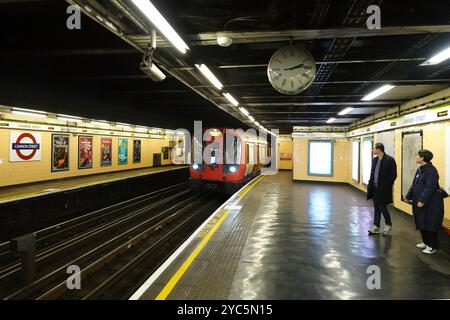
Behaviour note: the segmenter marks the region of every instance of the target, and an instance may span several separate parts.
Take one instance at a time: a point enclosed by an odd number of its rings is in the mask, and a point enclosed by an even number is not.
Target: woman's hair
[[[419,157],[422,157],[426,163],[429,163],[433,158],[433,153],[430,151],[426,149],[421,149],[423,150],[419,150],[418,153]]]

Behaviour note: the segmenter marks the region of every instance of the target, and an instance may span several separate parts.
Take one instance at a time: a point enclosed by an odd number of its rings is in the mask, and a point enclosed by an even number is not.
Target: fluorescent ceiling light
[[[172,27],[149,0],[132,0],[135,6],[142,11],[142,12],[149,20],[167,39],[170,42],[182,53],[186,53],[189,48],[187,45]]]
[[[244,108],[245,107],[240,107],[239,109],[241,112],[242,113],[247,116],[249,115],[249,111]]]
[[[435,65],[440,63],[450,58],[450,47],[446,49],[433,56],[433,57],[421,64],[420,65],[420,66],[424,66]]]
[[[255,121],[255,124],[256,126],[260,126],[259,122]]]
[[[201,72],[217,89],[221,90],[223,87],[222,83],[217,79],[215,75],[211,72],[209,68],[204,64],[198,65],[200,64],[195,64],[195,65]]]
[[[364,101],[370,101],[385,93],[389,91],[395,87],[394,85],[385,85],[381,87],[370,93],[361,99]]]
[[[325,122],[327,123],[331,123],[335,121],[336,119],[337,118],[333,118],[333,117],[329,119]]]
[[[89,123],[95,125],[109,125],[109,122],[108,122],[104,120],[93,120]]]
[[[248,118],[253,122],[255,122],[255,118],[254,117],[249,115]]]
[[[58,120],[64,121],[77,122],[82,122],[82,119],[79,117],[69,116],[63,115],[59,115],[61,116],[57,116]]]
[[[223,93],[223,94],[227,99],[230,102],[235,106],[237,107],[239,104],[239,102],[229,93]]]
[[[349,108],[346,108],[339,112],[338,115],[343,116],[341,115],[345,115],[349,113],[355,109],[351,107],[347,107]]]
[[[46,118],[47,116],[47,114],[43,112],[39,111],[32,110],[28,109],[17,108],[13,108],[11,112],[13,114],[27,116],[33,117]]]

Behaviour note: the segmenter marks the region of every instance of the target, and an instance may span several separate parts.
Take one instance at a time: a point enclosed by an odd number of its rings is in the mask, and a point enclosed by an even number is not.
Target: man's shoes
[[[381,233],[380,232],[380,228],[376,226],[374,226],[369,230],[368,231],[369,235],[373,235]]]
[[[424,249],[428,246],[426,244],[422,242],[423,243],[416,244],[416,247],[422,249]]]
[[[382,232],[383,235],[389,235],[392,229],[392,226],[388,225],[385,225]]]
[[[432,254],[436,253],[437,250],[432,248],[428,246],[426,246],[426,247],[422,252],[426,254]]]

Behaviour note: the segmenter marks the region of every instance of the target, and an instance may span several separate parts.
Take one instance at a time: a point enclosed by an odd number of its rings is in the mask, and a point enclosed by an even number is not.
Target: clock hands
[[[305,69],[311,69],[311,67],[310,66],[306,66],[302,63],[300,64],[299,64],[290,68],[285,68],[284,71],[292,70],[302,67]]]

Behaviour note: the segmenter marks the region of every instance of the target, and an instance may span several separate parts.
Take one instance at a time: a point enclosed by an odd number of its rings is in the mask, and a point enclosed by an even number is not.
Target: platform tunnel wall
[[[70,133],[69,171],[52,172],[51,167],[51,144],[52,134],[69,134],[62,132],[40,131],[41,135],[41,160],[37,161],[13,162],[9,162],[10,152],[10,132],[19,130],[13,129],[0,128],[0,187],[60,179],[103,173],[107,173],[125,170],[145,168],[153,166],[153,154],[157,153],[162,154],[162,147],[169,147],[169,140],[139,137],[121,136],[117,134],[113,136],[95,134],[87,133],[82,135],[93,137],[93,164],[92,168],[84,169],[78,169],[78,134]],[[100,162],[100,148],[101,138],[112,138],[112,164],[108,166],[101,166]],[[118,162],[118,142],[120,138],[128,139],[128,163],[121,165]],[[141,140],[141,161],[138,163],[133,163],[133,140]],[[161,154],[161,165],[168,165],[172,164],[171,158],[165,160]],[[23,130],[21,131],[33,132],[33,130]]]
[[[346,183],[366,193],[366,187],[362,180],[362,160],[360,156],[359,182],[352,180],[352,143],[355,139],[360,140],[360,147],[365,138],[371,138],[374,143],[378,142],[383,133],[372,133],[350,138],[324,138],[302,137],[294,137],[293,141],[293,179],[303,181],[314,181]],[[402,153],[403,141],[402,137],[404,132],[422,132],[423,140],[423,148],[431,150],[434,155],[432,162],[439,172],[440,178],[440,185],[450,193],[450,121],[439,121],[441,122],[430,123],[389,130],[394,132],[393,152],[392,156],[395,158],[397,165],[397,173],[398,177],[394,185],[394,201],[393,206],[402,211],[412,215],[412,210],[411,206],[402,200]],[[331,140],[335,142],[333,163],[334,167],[334,173],[332,177],[326,177],[312,176],[308,175],[308,140]],[[450,198],[444,199],[445,209],[445,215],[443,225],[449,232],[450,228]],[[415,161],[414,157],[411,161]]]

